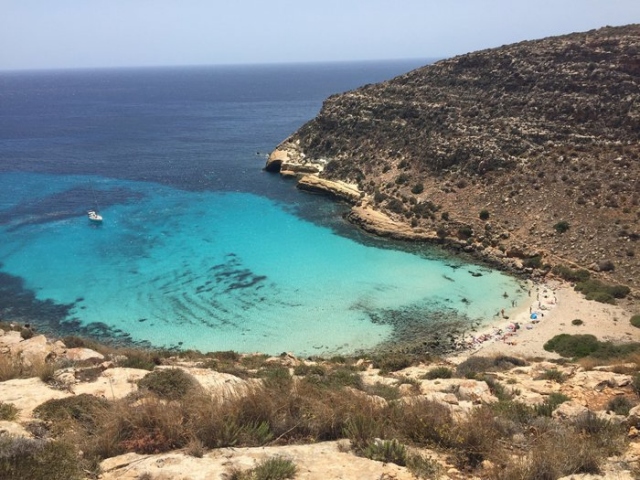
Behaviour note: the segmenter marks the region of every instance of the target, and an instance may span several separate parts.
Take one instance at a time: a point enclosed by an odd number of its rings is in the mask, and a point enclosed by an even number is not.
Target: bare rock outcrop
[[[310,175],[305,175],[297,182],[297,188],[312,193],[316,193],[326,195],[330,197],[350,203],[354,203],[359,200],[361,195],[358,188],[340,181],[333,181]]]

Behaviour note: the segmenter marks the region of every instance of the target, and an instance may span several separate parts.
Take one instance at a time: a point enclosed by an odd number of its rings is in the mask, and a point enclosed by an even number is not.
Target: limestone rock
[[[562,419],[575,418],[581,415],[586,414],[589,410],[583,405],[573,401],[568,401],[570,402],[565,402],[560,405],[554,410],[552,414],[553,418]]]
[[[409,240],[433,240],[437,238],[435,232],[429,232],[422,230],[416,230],[403,223],[392,220],[389,216],[384,213],[374,209],[369,205],[365,205],[353,207],[347,216],[347,220],[368,232],[381,236]]]
[[[604,371],[585,371],[577,373],[566,381],[567,384],[579,386],[588,390],[601,390],[607,387],[614,388],[618,388],[626,386],[631,383],[631,376],[627,375]]]
[[[260,379],[255,379],[245,380],[230,374],[218,372],[207,368],[187,367],[178,367],[193,377],[203,389],[215,396],[227,397],[237,397],[247,393],[251,387],[260,384]],[[175,368],[177,367],[165,367],[161,366],[156,369]]]
[[[458,386],[458,397],[462,400],[467,400],[476,403],[493,403],[499,400],[492,394],[486,382],[473,380],[462,380]]]
[[[385,478],[400,480],[409,480],[414,478],[406,468],[390,463],[384,463],[370,460],[340,451],[337,442],[326,442],[309,445],[298,445],[252,448],[228,448],[211,451],[199,459],[175,452],[157,455],[148,455],[128,454],[108,459],[101,463],[103,480],[134,480],[145,474],[158,479],[193,480],[224,480],[233,467],[246,471],[256,466],[259,462],[277,456],[289,459],[295,464],[299,472],[296,478],[308,480],[324,480],[333,479],[366,480]]]
[[[49,343],[47,339],[44,335],[38,335],[18,343],[12,344],[11,351],[14,356],[17,356],[24,365],[29,366],[40,364],[43,364],[48,361],[52,361],[55,357],[54,348],[53,344]]]
[[[637,425],[635,426],[640,426],[640,405],[637,405],[629,410],[628,421],[632,424]]]
[[[20,424],[16,422],[8,421],[0,421],[0,438],[4,435],[9,435],[15,437],[31,437],[31,434]]]
[[[299,189],[314,193],[318,193],[351,203],[357,202],[361,196],[359,190],[355,187],[342,182],[323,179],[313,175],[304,175],[298,182],[297,186]]]
[[[82,383],[73,386],[72,389],[75,394],[89,394],[111,400],[123,398],[131,393],[137,391],[137,381],[149,373],[147,370],[128,368],[113,368],[104,371],[94,382]]]
[[[13,345],[17,344],[23,341],[19,331],[10,330],[5,332],[0,330],[2,333],[0,336],[0,346],[9,347]]]
[[[16,379],[0,382],[0,402],[5,403],[12,403],[15,407],[19,409],[19,419],[25,419],[29,418],[36,407],[48,400],[64,398],[73,395],[69,392],[65,391],[56,390],[47,385],[38,378],[31,378],[27,379]]]
[[[99,363],[104,361],[105,357],[100,353],[90,349],[86,348],[71,348],[66,350],[64,355],[67,359],[73,362],[88,362]]]

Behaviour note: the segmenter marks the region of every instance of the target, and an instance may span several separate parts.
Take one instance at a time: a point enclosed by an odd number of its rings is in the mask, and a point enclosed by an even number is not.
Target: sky
[[[236,64],[315,62],[364,60],[442,58],[521,41],[615,25],[640,23],[640,0],[284,0],[0,0],[0,70]]]

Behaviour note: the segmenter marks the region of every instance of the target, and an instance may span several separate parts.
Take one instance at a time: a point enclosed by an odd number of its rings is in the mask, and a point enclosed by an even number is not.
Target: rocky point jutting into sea
[[[601,29],[515,44],[454,57],[413,71],[383,83],[371,85],[327,98],[319,115],[283,141],[269,157],[265,169],[299,177],[299,188],[316,192],[322,191],[354,205],[347,219],[371,232],[407,239],[441,241],[517,269],[560,264],[585,267],[603,278],[637,288],[640,269],[640,255],[635,255],[640,234],[640,24]]]

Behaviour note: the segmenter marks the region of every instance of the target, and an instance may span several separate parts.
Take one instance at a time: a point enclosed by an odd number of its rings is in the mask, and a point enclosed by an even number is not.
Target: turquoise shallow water
[[[130,334],[134,341],[148,341],[157,346],[193,348],[205,351],[224,350],[278,352],[291,351],[301,354],[347,353],[369,348],[392,337],[393,327],[389,324],[371,322],[385,313],[419,310],[428,324],[431,311],[452,310],[473,319],[491,319],[497,307],[505,304],[504,293],[509,294],[509,302],[520,295],[518,283],[498,272],[422,255],[364,244],[302,219],[277,202],[249,193],[221,192],[188,192],[153,183],[117,181],[97,177],[68,176],[63,180],[45,175],[0,174],[0,203],[7,211],[24,201],[22,191],[37,192],[45,200],[81,185],[90,185],[104,196],[113,191],[125,199],[135,199],[101,209],[105,221],[101,227],[91,226],[85,216],[72,207],[20,216],[20,221],[3,225],[0,252],[5,272],[25,279],[25,288],[35,291],[38,299],[71,305],[67,320],[75,318],[83,325],[101,324]]]
[[[418,338],[421,330],[442,321],[488,319],[520,298],[517,282],[508,276],[437,253],[369,237],[341,221],[339,205],[297,191],[292,183],[262,171],[266,153],[317,113],[327,95],[390,78],[424,63],[407,61],[365,63],[29,72],[0,73],[0,319],[32,323],[40,330],[58,335],[81,334],[104,340],[130,341],[168,347],[309,354],[345,353],[373,347],[384,341]],[[106,221],[101,227],[90,226],[85,211],[97,204]]]

